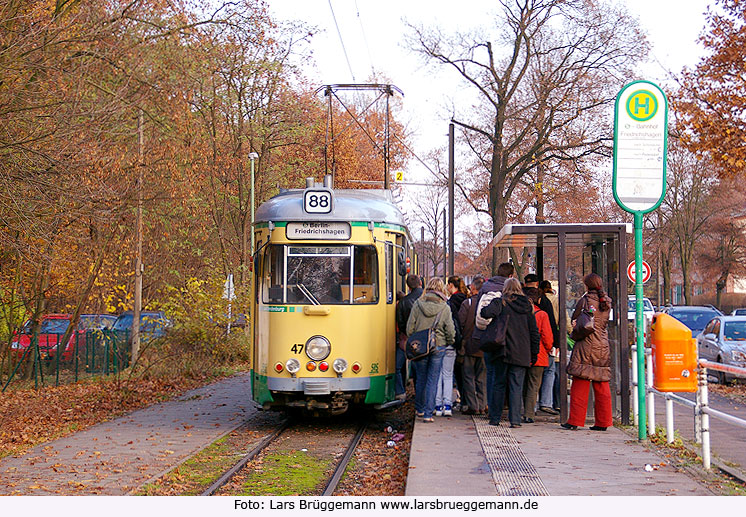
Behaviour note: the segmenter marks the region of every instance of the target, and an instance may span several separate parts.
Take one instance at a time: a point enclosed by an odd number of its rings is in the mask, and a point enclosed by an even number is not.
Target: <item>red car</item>
[[[58,344],[69,326],[71,318],[71,314],[49,314],[42,317],[39,339],[39,348],[42,359],[51,359],[56,355]],[[66,361],[71,360],[75,349],[75,342],[78,342],[79,347],[86,347],[86,333],[93,331],[110,328],[116,319],[114,315],[85,314],[80,316],[77,328],[72,334],[62,353],[61,360]],[[31,341],[31,320],[28,320],[19,332],[15,333],[14,337],[11,343],[11,349],[15,350],[19,359],[29,346]]]

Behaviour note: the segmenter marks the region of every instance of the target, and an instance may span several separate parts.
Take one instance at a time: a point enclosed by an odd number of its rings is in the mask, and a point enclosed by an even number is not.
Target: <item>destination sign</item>
[[[351,227],[349,223],[345,222],[289,222],[286,226],[286,238],[290,240],[349,240],[351,236]]]

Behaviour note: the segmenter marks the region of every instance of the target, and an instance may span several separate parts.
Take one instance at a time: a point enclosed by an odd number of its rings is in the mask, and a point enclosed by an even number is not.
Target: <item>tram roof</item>
[[[363,221],[406,226],[404,216],[394,203],[393,196],[389,190],[379,189],[333,189],[334,199],[333,211],[328,214],[307,214],[303,208],[303,189],[284,190],[261,205],[256,212],[255,221],[259,222],[308,221]]]

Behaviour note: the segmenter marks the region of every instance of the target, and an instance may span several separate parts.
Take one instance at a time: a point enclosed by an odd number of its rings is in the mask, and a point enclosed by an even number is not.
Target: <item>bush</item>
[[[221,279],[199,280],[192,278],[181,288],[168,288],[163,302],[149,305],[149,309],[163,310],[174,324],[164,337],[153,339],[143,344],[137,370],[147,377],[174,376],[200,377],[209,374],[217,368],[250,362],[251,352],[248,317],[238,318],[237,315],[247,314],[243,300],[249,300],[244,290],[236,289],[237,298],[232,302],[231,330],[228,334],[228,301],[223,298],[223,283]],[[240,318],[246,327],[233,326]]]

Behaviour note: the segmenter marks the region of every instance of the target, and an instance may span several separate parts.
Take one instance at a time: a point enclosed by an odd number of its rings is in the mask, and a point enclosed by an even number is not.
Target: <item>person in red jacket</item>
[[[538,288],[534,287],[527,287],[523,289],[525,294],[532,303],[534,308],[534,313],[540,336],[540,343],[539,352],[537,358],[528,371],[524,383],[524,404],[523,423],[533,423],[536,412],[536,407],[539,389],[542,380],[544,368],[549,366],[549,355],[553,347],[553,336],[548,314],[544,311],[540,309],[538,305],[541,294]]]

